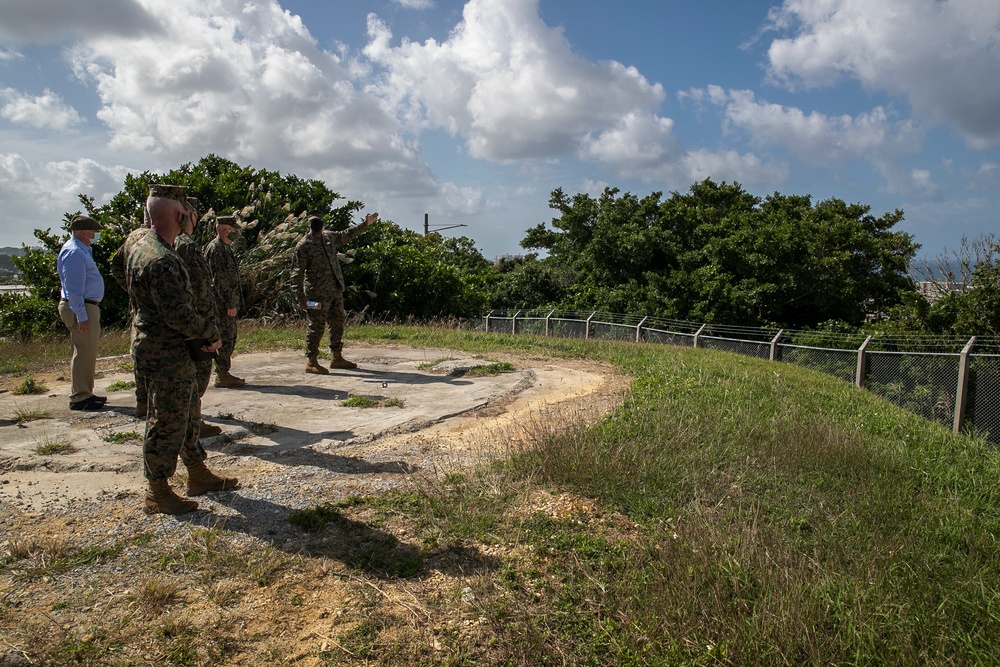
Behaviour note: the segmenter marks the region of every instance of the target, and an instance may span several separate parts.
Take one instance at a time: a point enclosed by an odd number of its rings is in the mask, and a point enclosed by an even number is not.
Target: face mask
[[[323,229],[323,223],[320,221],[312,221],[308,224],[310,224],[310,229],[312,233],[320,233]]]
[[[95,233],[92,239],[92,243],[97,243],[100,239],[101,234],[98,232],[99,233]]]

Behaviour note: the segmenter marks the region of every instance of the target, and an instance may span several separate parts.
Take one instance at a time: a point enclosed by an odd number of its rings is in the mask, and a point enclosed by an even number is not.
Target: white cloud
[[[434,6],[433,0],[392,0],[404,8],[411,9],[421,10],[430,8]]]
[[[679,180],[689,183],[710,178],[716,181],[735,181],[747,186],[772,186],[786,180],[788,176],[788,166],[780,162],[765,162],[752,153],[740,153],[734,150],[725,150],[716,152],[701,149],[693,151],[686,155],[681,164],[683,177]]]
[[[1000,86],[994,85],[1000,71],[1000,4],[993,0],[964,0],[958,1],[920,0],[787,0],[770,14],[773,29],[792,32],[792,36],[773,40],[768,52],[772,79],[791,87],[799,85],[810,87],[830,85],[843,77],[854,78],[867,88],[905,96],[921,118],[949,124],[964,136],[971,147],[986,148],[1000,145]]]
[[[152,153],[167,163],[202,155],[209,150],[229,158],[312,177],[321,174],[338,177],[329,186],[348,197],[357,197],[357,185],[379,183],[386,193],[434,189],[433,179],[419,159],[419,148],[397,120],[353,78],[364,69],[347,69],[337,54],[321,49],[299,18],[284,10],[274,0],[250,3],[239,0],[144,0],[144,9],[164,29],[158,34],[85,36],[67,52],[78,78],[93,85],[102,103],[96,115],[110,130],[109,148],[119,151]]]
[[[453,214],[468,215],[473,215],[482,211],[486,203],[484,189],[477,187],[462,187],[452,183],[444,183],[442,190],[446,211]]]
[[[759,157],[730,150],[715,152],[703,149],[688,151],[673,134],[673,121],[653,115],[627,114],[618,125],[586,140],[581,155],[614,167],[621,175],[672,188],[685,188],[692,182],[711,178],[715,180],[734,180],[750,186],[784,180],[788,169],[782,164],[763,162]]]
[[[76,110],[66,104],[59,95],[45,88],[42,95],[35,97],[21,93],[11,88],[2,88],[0,92],[0,116],[16,124],[29,126],[37,128],[48,128],[60,130],[79,124],[83,121]]]
[[[629,114],[656,109],[665,97],[661,85],[649,83],[636,69],[613,62],[592,63],[574,54],[562,31],[545,25],[538,14],[538,0],[471,0],[464,6],[463,19],[443,42],[414,43],[404,39],[399,46],[391,46],[392,35],[386,25],[372,14],[369,18],[369,42],[364,54],[386,71],[375,90],[398,110],[397,114],[413,128],[438,127],[463,137],[470,156],[497,161],[549,158],[574,153],[587,136],[619,121]]]
[[[132,36],[159,32],[161,28],[156,19],[144,9],[142,4],[133,0],[92,0],[88,2],[57,0],[5,0],[0,5],[0,41],[5,43],[50,42],[73,37],[92,38],[104,35]]]
[[[967,181],[969,189],[978,190],[991,190],[1000,188],[1000,165],[994,162],[984,160],[976,170],[963,170],[962,175]]]
[[[798,108],[757,101],[753,92],[746,90],[731,90],[724,94],[718,86],[712,86],[706,91],[691,91],[691,99],[707,100],[724,108],[725,125],[729,128],[737,128],[747,132],[757,145],[780,145],[808,162],[815,164],[841,163],[853,159],[870,159],[879,155],[901,153],[915,150],[919,147],[920,135],[910,122],[893,120],[889,112],[880,106],[856,116],[844,115],[832,116],[817,112],[806,113]]]
[[[89,159],[32,164],[18,153],[0,153],[0,198],[4,203],[5,214],[0,219],[0,236],[13,242],[31,242],[29,229],[34,228],[60,230],[65,212],[82,209],[77,194],[86,193],[94,197],[98,206],[107,203],[120,189],[126,173],[134,171],[122,166],[107,167]],[[21,220],[31,220],[31,225],[24,225]]]

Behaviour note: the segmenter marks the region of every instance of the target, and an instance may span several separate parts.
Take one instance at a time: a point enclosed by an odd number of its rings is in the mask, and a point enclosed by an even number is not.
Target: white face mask
[[[96,243],[100,240],[100,236],[101,236],[100,232],[96,232],[93,237],[92,239],[92,243]]]

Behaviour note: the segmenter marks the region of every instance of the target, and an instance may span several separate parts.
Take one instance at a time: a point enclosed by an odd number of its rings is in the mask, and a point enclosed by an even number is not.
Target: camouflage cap
[[[184,186],[163,184],[151,184],[149,187],[149,196],[154,197],[171,198],[183,204],[186,203],[188,187]]]
[[[223,216],[217,216],[215,220],[215,225],[226,225],[230,226],[234,228],[238,228],[236,216],[230,215]]]
[[[194,197],[187,197],[186,200],[188,205],[190,205],[196,212],[200,205],[199,199]]]
[[[71,231],[89,230],[94,231],[99,231],[103,228],[97,221],[90,217],[85,215],[77,215],[71,220],[70,225]]]
[[[322,217],[319,213],[311,211],[307,213],[307,221],[310,221],[314,219],[318,220],[323,221]]]

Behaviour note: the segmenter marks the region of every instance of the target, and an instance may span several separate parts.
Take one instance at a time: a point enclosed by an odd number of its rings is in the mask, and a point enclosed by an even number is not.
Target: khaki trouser
[[[98,305],[88,303],[84,304],[91,327],[86,334],[80,332],[76,316],[70,308],[68,302],[60,301],[58,308],[60,317],[69,330],[72,344],[71,371],[71,389],[70,402],[74,403],[88,399],[94,395],[95,372],[101,326],[100,325],[100,309]]]

